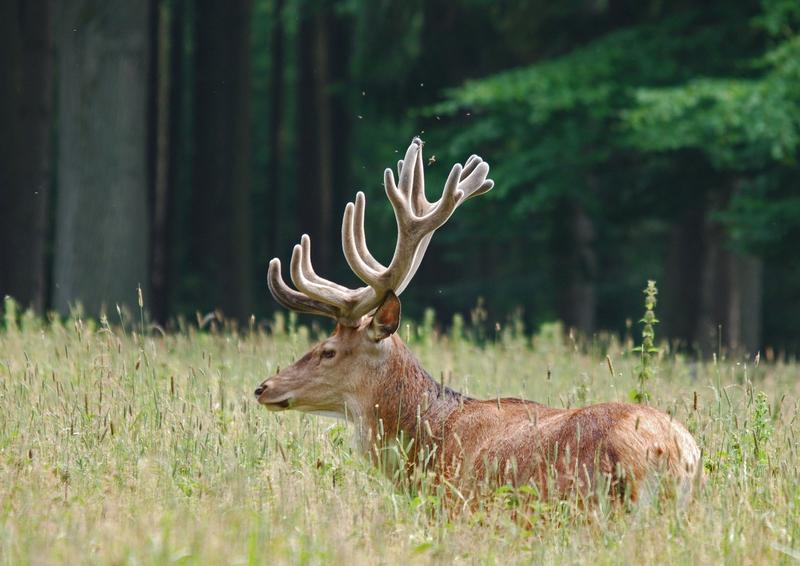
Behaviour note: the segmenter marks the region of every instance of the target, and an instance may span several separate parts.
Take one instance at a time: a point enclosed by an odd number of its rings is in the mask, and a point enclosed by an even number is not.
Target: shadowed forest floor
[[[667,352],[660,357],[656,377],[647,384],[652,403],[685,423],[703,449],[708,481],[685,510],[667,500],[632,512],[601,505],[587,512],[570,501],[515,508],[515,495],[507,489],[472,513],[444,513],[433,483],[411,494],[397,487],[356,452],[349,427],[335,420],[292,413],[271,414],[257,405],[251,392],[264,378],[302,354],[317,334],[277,318],[270,331],[190,330],[164,336],[153,329],[142,335],[139,321],[123,328],[72,319],[48,324],[26,316],[0,331],[0,559],[4,563],[353,563],[629,563],[789,563],[800,559],[800,455],[798,451],[798,365],[781,359],[754,361],[726,359],[699,364]],[[559,406],[629,399],[639,361],[632,344],[602,337],[576,345],[553,325],[530,337],[512,324],[484,337],[468,328],[440,336],[429,323],[416,327],[404,324],[400,331],[432,375],[476,396],[520,396]]]

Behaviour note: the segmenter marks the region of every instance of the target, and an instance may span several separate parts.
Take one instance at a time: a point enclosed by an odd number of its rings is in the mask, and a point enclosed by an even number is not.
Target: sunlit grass
[[[278,320],[268,331],[191,330],[165,336],[151,328],[142,337],[139,313],[123,326],[73,319],[45,324],[28,315],[0,332],[0,558],[7,563],[100,562],[177,563],[392,563],[405,562],[684,563],[788,563],[800,558],[800,456],[798,452],[798,364],[720,358],[704,365],[663,352],[655,377],[647,383],[652,403],[686,423],[703,449],[708,481],[685,509],[666,500],[628,513],[615,507],[587,509],[549,503],[530,509],[513,509],[514,495],[503,492],[473,512],[451,513],[432,486],[408,493],[384,477],[357,453],[350,429],[337,421],[291,413],[271,414],[256,405],[252,392],[261,380],[305,351],[315,333]],[[483,336],[457,323],[453,332],[439,336],[431,320],[416,328],[404,325],[400,331],[434,377],[477,396],[522,396],[560,406],[629,399],[639,361],[630,344],[602,336],[586,342],[563,339],[559,327],[549,326],[530,338],[513,322]]]

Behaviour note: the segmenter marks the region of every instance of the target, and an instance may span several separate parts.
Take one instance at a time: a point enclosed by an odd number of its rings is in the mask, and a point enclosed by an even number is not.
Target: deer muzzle
[[[286,397],[282,399],[271,399],[270,394],[272,393],[268,382],[264,382],[259,387],[255,389],[254,393],[259,403],[271,410],[279,410],[291,408],[292,401],[291,397]]]

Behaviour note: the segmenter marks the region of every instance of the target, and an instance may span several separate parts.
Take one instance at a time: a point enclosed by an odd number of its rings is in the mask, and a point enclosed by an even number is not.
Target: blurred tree
[[[333,256],[338,249],[339,232],[337,218],[341,199],[337,197],[337,187],[342,191],[349,172],[349,130],[350,116],[343,117],[347,107],[339,82],[346,80],[350,62],[350,34],[342,31],[348,26],[335,10],[333,2],[325,1],[311,2],[300,16],[299,31],[297,35],[298,48],[297,117],[297,208],[301,226],[313,239],[315,260],[321,272],[330,274]]]
[[[149,23],[149,2],[129,2],[122,0],[99,2],[83,0],[63,4],[56,20],[58,24],[58,186],[53,287],[55,307],[64,313],[74,301],[81,301],[89,313],[98,313],[103,305],[112,312],[115,304],[135,305],[137,285],[148,286],[147,152],[147,106]]]
[[[251,3],[247,0],[232,2],[219,2],[212,0],[196,0],[195,7],[194,112],[194,154],[191,199],[191,219],[190,265],[196,280],[196,307],[207,309],[219,306],[227,316],[244,320],[251,314],[253,295],[253,278],[251,182],[251,125],[250,106],[251,64],[250,59]]]
[[[167,241],[163,243],[153,241],[153,247],[163,245],[163,256],[168,259],[165,272],[161,275],[163,296],[154,301],[164,305],[167,316],[172,317],[179,313],[185,314],[207,306],[199,296],[201,292],[200,275],[195,274],[195,266],[190,259],[193,244],[188,235],[192,234],[193,193],[194,143],[194,69],[195,33],[193,0],[154,0],[166,4],[169,22],[169,98],[166,103],[169,107],[168,115],[167,212],[167,226],[163,234]],[[154,279],[160,275],[153,273]]]
[[[294,204],[295,164],[292,158],[295,147],[295,89],[297,14],[298,2],[294,0],[254,0],[251,23],[252,78],[251,83],[252,206],[254,241],[255,275],[254,312],[272,308],[264,282],[264,275],[268,258],[284,254],[296,238]]]
[[[271,16],[272,32],[269,53],[271,66],[269,92],[271,96],[269,112],[269,134],[268,138],[269,166],[266,178],[267,192],[271,197],[269,211],[270,226],[264,226],[264,236],[267,240],[265,249],[279,249],[281,240],[282,215],[281,198],[284,188],[282,173],[286,156],[287,144],[285,131],[286,123],[284,116],[285,112],[285,78],[286,66],[284,61],[286,56],[285,44],[286,38],[284,18],[286,13],[284,0],[274,0],[273,4],[274,12]]]
[[[0,296],[10,295],[41,313],[47,302],[47,246],[49,231],[49,207],[52,178],[51,138],[52,134],[53,61],[52,4],[50,0],[33,0],[29,2],[5,2],[0,5],[0,67],[4,71],[0,83],[0,120],[4,130],[0,140],[0,210],[4,214],[0,224]]]
[[[314,243],[315,261],[322,273],[330,273],[333,246],[331,240],[333,221],[333,144],[330,63],[332,53],[328,50],[330,17],[330,6],[328,2],[315,3],[302,14],[297,38],[298,44],[298,78],[297,91],[299,112],[297,116],[298,142],[296,165],[298,169],[297,190],[299,197],[297,210],[303,230],[311,236]]]
[[[150,288],[153,296],[148,302],[150,312],[154,319],[162,323],[167,321],[170,274],[169,266],[171,257],[170,230],[173,213],[172,198],[173,190],[171,169],[174,163],[170,141],[173,121],[173,86],[173,67],[175,59],[174,50],[180,50],[180,43],[176,46],[173,41],[175,29],[171,18],[176,17],[180,30],[181,2],[177,0],[172,5],[166,0],[151,0],[151,29],[149,97],[150,137],[149,146],[151,183],[149,215],[151,219],[150,252]]]

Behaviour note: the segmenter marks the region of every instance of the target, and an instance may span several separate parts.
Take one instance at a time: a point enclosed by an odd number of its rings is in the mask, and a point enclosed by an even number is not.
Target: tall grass
[[[703,449],[708,481],[685,509],[665,500],[628,513],[613,507],[575,508],[568,502],[550,509],[514,509],[514,494],[499,489],[496,497],[471,513],[449,514],[433,489],[408,493],[385,478],[355,451],[350,429],[341,422],[293,413],[271,414],[256,405],[252,391],[261,380],[302,353],[317,336],[293,320],[276,319],[268,332],[251,325],[249,330],[187,328],[178,334],[151,333],[137,316],[116,326],[79,319],[43,321],[6,309],[5,329],[0,332],[0,559],[4,563],[427,563],[433,561],[479,563],[789,563],[800,558],[800,462],[798,451],[798,365],[779,360],[754,365],[737,357],[702,364],[665,351],[658,371],[648,383],[649,401],[687,424]],[[460,319],[447,335],[439,335],[431,314],[421,326],[405,325],[400,331],[430,371],[451,386],[479,396],[518,395],[559,406],[625,399],[636,380],[641,356],[608,335],[587,341],[564,339],[561,327],[550,325],[529,336],[516,323],[498,326],[485,336]],[[541,520],[519,521],[519,513],[539,513]]]

